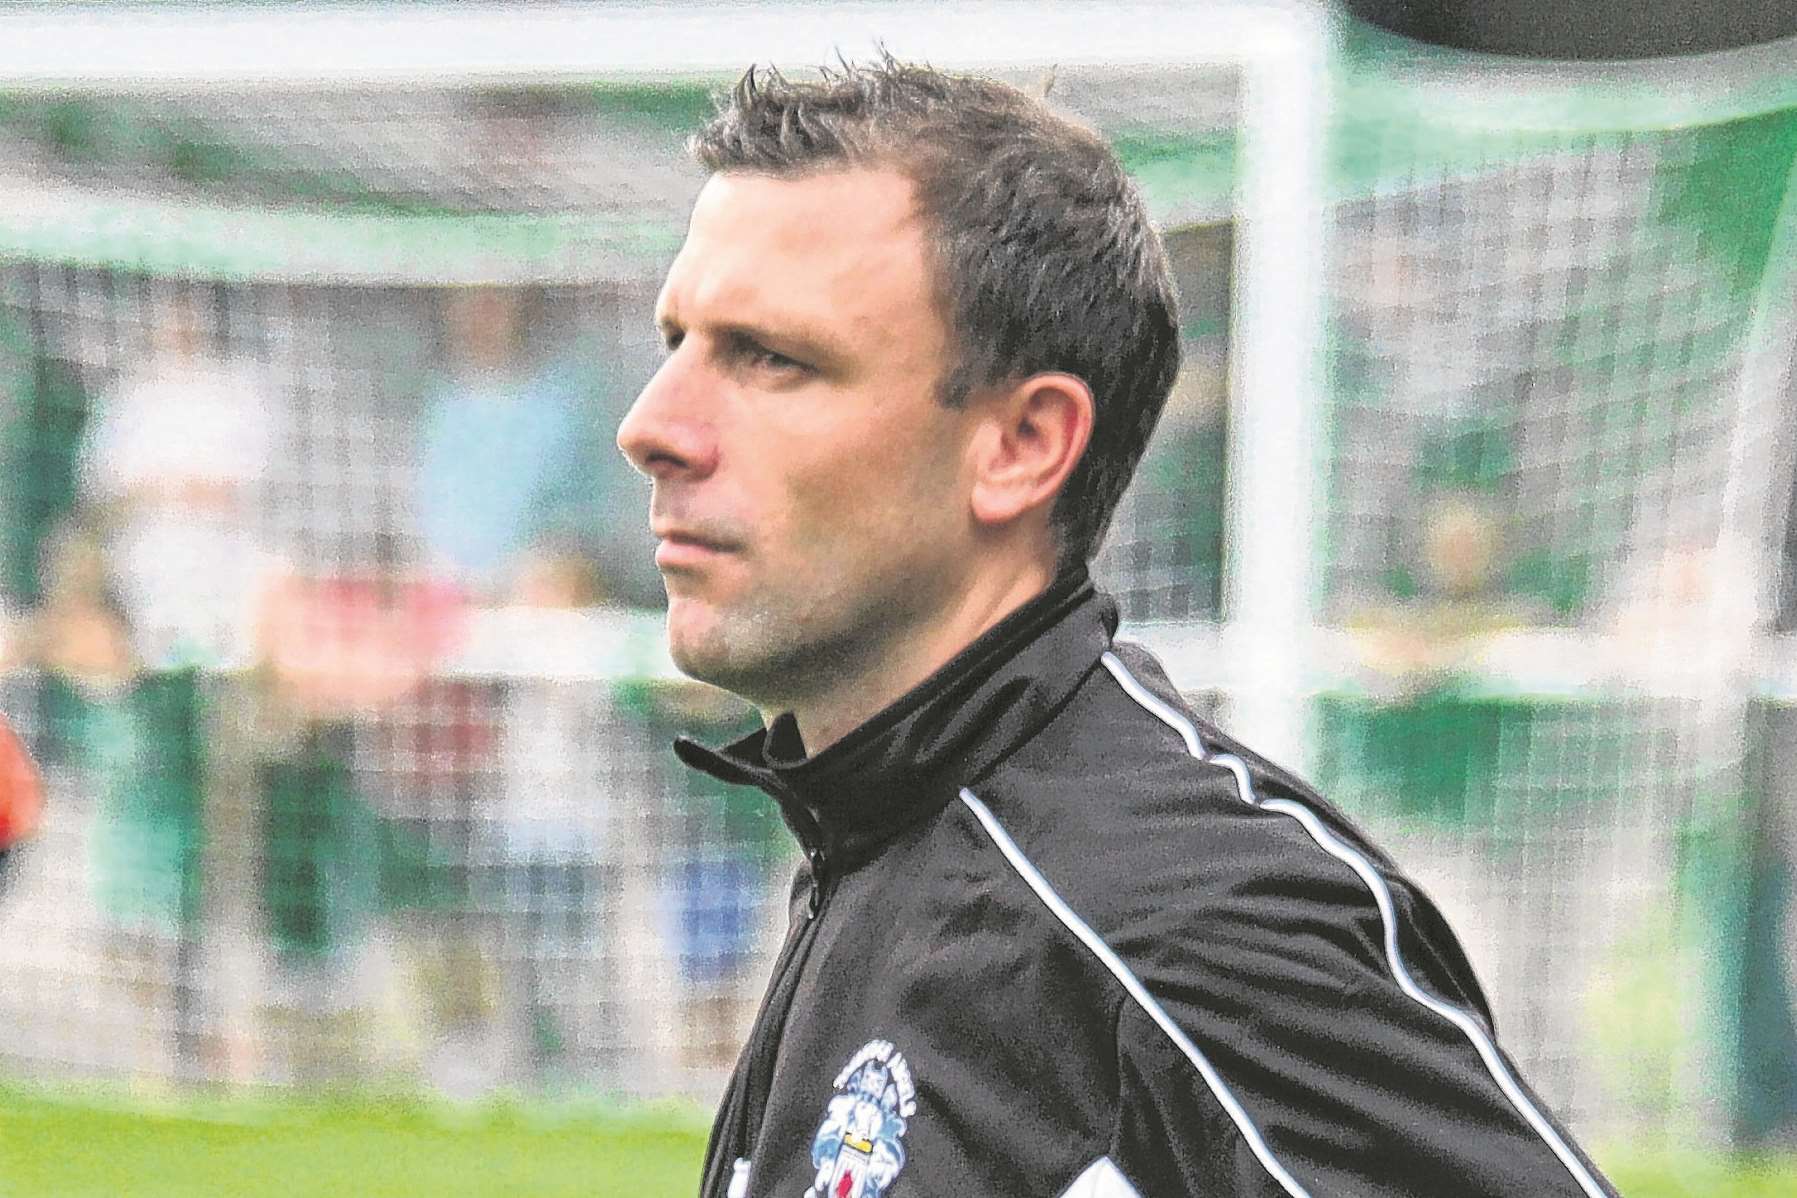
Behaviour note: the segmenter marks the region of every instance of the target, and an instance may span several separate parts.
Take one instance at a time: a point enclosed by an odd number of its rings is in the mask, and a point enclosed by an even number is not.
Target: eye
[[[795,360],[784,355],[761,346],[752,344],[745,350],[745,355],[750,362],[756,365],[777,369],[802,369],[802,364]]]
[[[684,331],[677,329],[665,327],[662,331],[662,340],[664,351],[670,354],[676,350],[684,339]]]
[[[739,363],[755,369],[783,373],[803,372],[811,369],[806,364],[763,345],[750,336],[739,335],[731,339],[730,353]]]

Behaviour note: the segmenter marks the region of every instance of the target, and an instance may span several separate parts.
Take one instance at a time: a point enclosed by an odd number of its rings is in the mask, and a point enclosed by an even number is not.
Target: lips
[[[703,531],[678,528],[663,527],[651,529],[660,542],[654,557],[659,567],[674,568],[699,565],[740,548],[735,542]]]
[[[735,540],[712,530],[682,526],[656,525],[651,528],[652,533],[659,541],[695,545],[723,551],[739,547]]]

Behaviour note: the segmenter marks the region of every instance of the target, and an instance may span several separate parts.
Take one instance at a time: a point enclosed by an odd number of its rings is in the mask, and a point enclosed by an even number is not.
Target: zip
[[[821,849],[812,849],[807,854],[811,877],[811,889],[807,899],[807,923],[815,921],[819,914],[822,906],[824,886],[826,881],[824,856]]]
[[[754,1144],[765,1118],[773,1064],[796,993],[798,972],[802,970],[827,898],[827,860],[817,840],[818,828],[795,802],[795,831],[805,854],[810,874],[810,891],[806,898],[806,916],[777,959],[765,998],[752,1026],[745,1051],[735,1143],[730,1149],[718,1145],[718,1160],[750,1159]],[[727,1198],[731,1175],[729,1168],[717,1172],[722,1186],[713,1185],[718,1198]],[[758,1094],[761,1106],[758,1118],[751,1119],[750,1109]]]

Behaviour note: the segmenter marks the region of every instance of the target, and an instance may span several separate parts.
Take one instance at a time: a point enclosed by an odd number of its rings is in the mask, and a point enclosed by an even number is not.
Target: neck
[[[917,635],[896,640],[868,667],[834,677],[818,691],[762,710],[768,724],[782,711],[792,712],[808,755],[815,755],[918,686],[979,637],[1047,589],[1055,577],[1051,566],[1035,564],[1015,572],[988,575],[960,594],[954,604]]]

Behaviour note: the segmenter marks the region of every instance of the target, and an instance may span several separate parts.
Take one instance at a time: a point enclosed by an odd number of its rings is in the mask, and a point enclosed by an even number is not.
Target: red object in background
[[[22,741],[4,720],[0,718],[0,852],[15,845],[35,832],[41,819],[43,806],[43,789],[41,775]]]
[[[455,585],[434,579],[337,576],[325,578],[290,578],[272,590],[263,609],[260,637],[262,655],[274,670],[280,690],[296,706],[323,716],[382,709],[410,695],[460,647],[469,627],[468,597]]]

